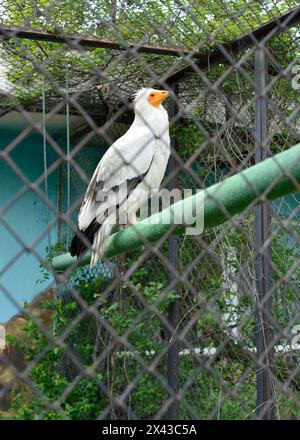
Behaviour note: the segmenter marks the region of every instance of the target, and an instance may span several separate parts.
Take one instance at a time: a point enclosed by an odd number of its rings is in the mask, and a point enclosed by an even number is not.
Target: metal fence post
[[[270,234],[271,222],[271,207],[270,202],[266,202],[255,208],[256,253],[256,258],[255,262],[256,270],[257,303],[256,316],[256,350],[257,360],[261,360],[257,367],[257,415],[258,419],[274,419],[274,397],[272,385],[271,368],[273,355],[271,322],[272,312],[272,296],[270,295],[271,281],[271,244],[265,244]],[[256,49],[255,56],[255,70],[256,92],[257,97],[255,107],[255,162],[258,163],[265,159],[268,154],[267,147],[267,96],[266,92],[267,70],[267,62],[264,47],[259,45]]]
[[[179,389],[179,349],[176,334],[172,334],[172,338],[172,342],[168,351],[168,361],[167,365],[168,377],[168,384],[176,394]],[[178,242],[178,238],[176,235],[172,235],[169,239],[168,248],[168,258],[169,262],[177,273],[179,273],[179,266],[180,260]],[[173,329],[177,328],[180,318],[180,305],[179,300],[176,300],[170,304],[168,311],[168,320]],[[168,166],[170,174],[176,167],[176,161],[172,152],[177,149],[177,142],[176,138],[173,134],[171,137],[171,154]],[[178,419],[179,415],[178,401],[173,401],[168,409],[168,419],[173,420]],[[170,119],[174,118],[178,110],[174,96],[170,104]],[[175,175],[169,183],[169,189],[175,188],[177,183],[177,178]],[[178,97],[178,85],[176,84],[172,86],[175,97]],[[178,292],[180,283],[176,282],[171,290]],[[169,272],[169,283],[173,281],[174,277],[173,273]],[[168,335],[169,339],[171,335]]]

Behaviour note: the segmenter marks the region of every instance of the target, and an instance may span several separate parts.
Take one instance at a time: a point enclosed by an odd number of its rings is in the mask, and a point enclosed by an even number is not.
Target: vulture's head
[[[144,114],[156,109],[162,109],[161,105],[164,101],[169,95],[169,92],[165,90],[160,90],[149,88],[142,88],[135,94],[134,99],[134,107],[135,111],[143,115]]]

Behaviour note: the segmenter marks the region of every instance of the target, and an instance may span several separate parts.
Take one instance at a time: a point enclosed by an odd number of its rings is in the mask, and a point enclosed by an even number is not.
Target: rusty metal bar
[[[166,55],[179,57],[185,55],[190,55],[193,57],[202,57],[203,53],[196,52],[188,48],[157,44],[154,45],[150,44],[128,42],[124,45],[114,40],[103,37],[98,37],[78,35],[71,35],[67,34],[63,35],[58,35],[50,32],[22,27],[0,25],[0,39],[5,40],[15,38],[51,42],[56,43],[75,44],[80,47],[95,48],[104,48],[125,51],[129,49],[129,48],[134,49],[141,53],[150,53],[160,55]],[[74,49],[77,47],[74,44]]]

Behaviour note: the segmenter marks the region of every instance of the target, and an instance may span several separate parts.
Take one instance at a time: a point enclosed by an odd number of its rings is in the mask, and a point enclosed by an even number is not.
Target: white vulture
[[[170,153],[169,121],[167,111],[163,108],[162,103],[168,96],[168,92],[164,90],[158,90],[150,88],[144,88],[135,93],[134,104],[135,119],[127,132],[110,146],[98,164],[85,194],[78,216],[78,230],[72,241],[70,249],[71,255],[79,257],[87,251],[89,242],[92,246],[91,266],[95,265],[105,252],[107,241],[113,226],[113,212],[118,211],[118,215],[126,215],[130,224],[136,224],[136,213],[149,197],[151,190],[158,190],[165,173]],[[112,190],[117,197],[112,197]]]

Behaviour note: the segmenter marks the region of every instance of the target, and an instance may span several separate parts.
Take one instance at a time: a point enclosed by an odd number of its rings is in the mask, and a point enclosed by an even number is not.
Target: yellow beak
[[[149,99],[150,104],[151,104],[156,107],[157,107],[169,96],[169,92],[164,90],[155,90],[154,92],[150,94]]]

